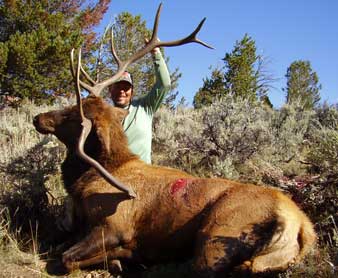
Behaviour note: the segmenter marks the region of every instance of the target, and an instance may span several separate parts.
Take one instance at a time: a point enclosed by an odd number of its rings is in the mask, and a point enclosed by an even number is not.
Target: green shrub
[[[326,127],[319,127],[312,132],[310,140],[311,144],[306,158],[307,162],[311,165],[311,170],[315,173],[319,173],[323,176],[330,177],[336,177],[338,181],[338,130],[330,129]]]
[[[237,178],[239,175],[238,167],[261,151],[268,145],[271,140],[271,135],[269,131],[269,126],[272,110],[267,108],[259,103],[251,103],[246,100],[235,99],[227,97],[209,106],[199,110],[185,109],[181,109],[174,112],[163,109],[156,116],[154,122],[154,153],[155,161],[162,164],[174,166],[195,173],[201,174],[207,176],[221,176],[231,178]],[[166,154],[163,161],[160,154]]]
[[[191,172],[198,172],[197,166],[203,155],[203,149],[200,148],[203,138],[201,137],[202,131],[201,119],[199,111],[186,108],[180,108],[175,111],[162,107],[156,115],[154,119],[153,148],[153,163],[169,166],[173,166]]]
[[[338,104],[334,105],[329,105],[325,103],[320,106],[316,108],[315,120],[317,120],[322,127],[328,127],[326,128],[337,130],[338,128]]]
[[[316,113],[312,119],[311,128],[308,137],[309,144],[308,145],[308,152],[305,159],[308,164],[311,172],[326,177],[334,178],[338,179],[338,112],[337,107],[324,104],[316,109]]]

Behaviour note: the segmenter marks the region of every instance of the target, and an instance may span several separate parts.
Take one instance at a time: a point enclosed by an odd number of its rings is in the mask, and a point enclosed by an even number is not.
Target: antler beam
[[[144,56],[152,50],[157,47],[170,47],[182,45],[190,43],[197,43],[209,48],[213,50],[213,47],[205,43],[197,38],[198,33],[202,27],[206,19],[205,17],[190,35],[181,39],[170,41],[158,41],[158,25],[161,11],[162,7],[162,2],[158,8],[155,19],[154,23],[153,32],[151,38],[148,43],[145,44],[145,46],[132,55],[130,58],[125,61],[120,60],[116,52],[113,41],[113,31],[111,31],[111,51],[114,58],[118,66],[117,72],[111,77],[101,82],[96,82],[90,78],[90,77],[80,65],[81,72],[85,78],[90,84],[85,83],[84,81],[80,80],[79,81],[80,86],[91,94],[99,96],[104,89],[112,84],[118,80],[124,71],[126,71],[127,67]],[[74,77],[75,71],[73,61],[73,56],[72,58],[72,71]]]

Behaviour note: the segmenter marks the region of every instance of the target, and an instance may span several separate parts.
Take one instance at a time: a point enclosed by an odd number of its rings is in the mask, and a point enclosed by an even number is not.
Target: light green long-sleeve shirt
[[[156,78],[156,83],[150,92],[144,96],[132,100],[132,101],[128,108],[129,113],[124,120],[123,127],[128,140],[128,145],[131,152],[139,156],[144,162],[151,164],[152,124],[153,115],[160,106],[165,96],[170,89],[171,84],[170,77],[166,64],[160,52],[157,52],[154,57],[154,62]]]

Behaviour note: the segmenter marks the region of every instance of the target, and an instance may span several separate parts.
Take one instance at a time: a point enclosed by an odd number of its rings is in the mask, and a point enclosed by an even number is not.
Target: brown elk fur
[[[85,152],[95,159],[123,183],[133,188],[137,195],[137,199],[129,199],[127,195],[106,182],[96,171],[76,156],[74,150],[80,131],[80,118],[77,107],[40,114],[35,118],[34,123],[38,132],[55,134],[68,148],[68,155],[62,167],[64,181],[66,188],[73,199],[76,209],[81,212],[87,235],[63,254],[63,263],[70,270],[96,264],[105,260],[126,259],[147,263],[155,263],[192,257],[194,269],[199,273],[211,276],[234,268],[247,269],[254,273],[286,269],[292,263],[300,261],[313,245],[316,237],[312,224],[303,212],[286,196],[276,189],[240,183],[224,179],[209,179],[195,177],[179,170],[146,164],[129,152],[126,139],[120,123],[125,114],[124,110],[112,107],[98,97],[89,97],[83,101],[85,114],[92,122],[94,127],[85,144]]]

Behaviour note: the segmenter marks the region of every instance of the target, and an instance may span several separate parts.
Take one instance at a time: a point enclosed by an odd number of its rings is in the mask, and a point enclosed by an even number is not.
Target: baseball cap
[[[132,85],[133,85],[132,78],[129,72],[125,71],[121,76],[115,83],[123,81],[125,81],[131,84]]]

